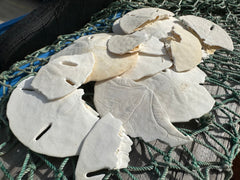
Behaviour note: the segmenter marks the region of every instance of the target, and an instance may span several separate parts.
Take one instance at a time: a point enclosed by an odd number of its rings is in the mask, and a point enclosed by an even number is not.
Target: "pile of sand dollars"
[[[11,94],[7,107],[7,114],[11,130],[19,140],[33,151],[51,156],[62,157],[79,155],[78,163],[75,174],[77,179],[101,179],[105,175],[99,175],[87,178],[88,173],[104,168],[115,169],[126,168],[128,165],[132,142],[128,135],[132,137],[140,137],[147,141],[158,139],[172,146],[176,146],[191,142],[193,138],[184,135],[171,123],[176,122],[186,122],[194,118],[198,118],[207,113],[211,110],[215,102],[207,90],[200,84],[204,83],[206,74],[196,66],[216,50],[223,48],[232,51],[233,45],[231,38],[220,26],[200,17],[189,15],[175,18],[173,13],[166,10],[155,8],[142,8],[128,13],[113,23],[113,33],[101,33],[81,37],[72,44],[52,56],[48,64],[41,68],[36,77],[30,77],[21,82]],[[95,85],[94,101],[97,112],[85,103],[82,99],[84,92],[80,86],[91,81],[97,81]]]

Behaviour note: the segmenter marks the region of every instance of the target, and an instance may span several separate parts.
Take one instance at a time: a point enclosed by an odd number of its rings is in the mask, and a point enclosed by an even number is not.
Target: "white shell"
[[[172,62],[169,58],[168,56],[156,56],[146,55],[139,53],[139,57],[137,62],[135,66],[134,67],[123,74],[122,77],[128,78],[134,80],[138,80],[142,78],[147,76],[151,76],[155,74],[172,66],[173,63]]]
[[[184,29],[180,26],[174,26],[173,31],[174,32],[174,36],[178,36],[178,39],[180,36],[180,42],[173,40],[170,43],[171,52],[172,58],[174,61],[175,70],[179,72],[186,71],[187,71],[195,67],[201,62],[202,56],[202,52],[201,48],[202,48],[200,41],[191,33]]]
[[[92,72],[95,61],[92,53],[85,53],[78,55],[73,55],[61,56],[51,61],[46,65],[41,68],[34,79],[32,83],[33,88],[39,91],[43,94],[50,100],[61,98],[67,95],[77,89],[81,84],[85,82],[87,78]]]
[[[167,143],[171,146],[175,146],[187,143],[192,140],[189,136],[185,136],[181,133],[172,125],[168,116],[165,110],[161,105],[157,98],[152,91],[145,86],[137,83],[129,79],[123,78],[118,77],[104,82],[100,82],[96,83],[95,87],[94,102],[97,109],[100,115],[103,116],[109,112],[113,114],[117,118],[121,119],[123,121],[123,125],[126,130],[127,134],[133,137],[142,137],[146,141],[151,141],[157,139],[159,139]]]
[[[199,83],[204,81],[205,74],[198,69],[194,69],[188,72],[181,73],[177,73],[172,70],[168,69],[164,72],[158,73],[156,75],[142,81],[137,82],[145,85],[155,93],[158,99],[162,106],[166,111],[169,116],[171,122],[186,122],[194,118],[198,118],[207,113],[211,110],[215,102],[215,101],[209,93],[203,86],[199,85]]]
[[[113,53],[116,54],[120,54],[120,55],[128,53],[135,52],[139,51],[139,47],[138,46],[143,42],[149,39],[149,37],[144,33],[138,31],[132,34],[128,35],[115,35],[110,38],[107,44],[108,50]]]
[[[174,25],[177,25],[179,22],[179,20],[173,17],[168,18],[170,19],[159,20],[161,21],[156,21],[153,23],[145,27],[144,28],[142,31],[157,38],[161,40],[163,40],[168,37],[169,37],[170,33],[172,30]]]
[[[90,38],[91,36],[92,51],[94,55],[95,59],[95,62],[94,67],[92,72],[85,82],[86,83],[90,81],[99,81],[111,78],[119,75],[123,73],[129,69],[136,64],[138,56],[136,53],[132,54],[120,55],[114,54],[108,51],[107,48],[107,44],[108,40],[112,37],[111,34],[100,33],[100,34],[91,35]]]
[[[92,114],[93,108],[91,111],[86,108],[82,99],[83,91],[82,89],[76,90],[69,95],[61,99],[52,101],[47,100],[43,95],[33,89],[30,85],[33,78],[32,76],[20,83],[11,95],[7,107],[7,116],[9,120],[9,124],[12,131],[21,142],[32,150],[39,153],[57,157],[63,157],[77,155],[79,154],[79,150],[81,146],[82,141],[98,119],[96,112]]]
[[[170,17],[174,15],[172,12],[162,9],[156,8],[141,8],[143,9],[139,9],[132,11],[131,11],[124,15],[120,20],[120,26],[123,31],[128,34],[133,33],[133,32],[142,28],[146,25],[157,20],[161,19],[165,19]]]
[[[140,44],[139,51],[140,52],[145,54],[154,55],[166,55],[166,51],[164,45],[164,43],[160,41],[159,40],[159,39],[153,36],[150,39]]]
[[[233,51],[234,47],[233,48],[233,43],[230,37],[224,29],[223,29],[218,25],[206,19],[199,17],[191,15],[186,15],[188,16],[181,16],[180,19],[189,27],[196,32],[198,36],[202,39],[204,43],[210,46],[215,46],[223,48],[228,50]]]
[[[113,33],[120,35],[122,35],[127,34],[121,29],[120,24],[120,18],[116,20],[115,20],[113,24],[112,29]]]
[[[104,169],[115,169],[126,168],[130,160],[128,155],[131,150],[132,140],[125,134],[125,130],[123,129],[121,120],[115,118],[109,113],[99,120],[89,133],[85,140],[84,139],[83,145],[80,151],[79,157],[75,173],[76,180],[98,180],[102,179],[105,175],[99,175],[90,177],[86,177],[88,173],[93,172]]]

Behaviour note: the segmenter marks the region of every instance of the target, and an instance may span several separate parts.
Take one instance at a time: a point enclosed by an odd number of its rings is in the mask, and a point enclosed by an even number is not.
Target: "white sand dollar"
[[[170,17],[174,15],[172,12],[162,9],[156,8],[141,8],[143,9],[139,9],[131,11],[124,15],[120,20],[120,26],[123,31],[128,34],[132,33],[137,30],[141,29],[146,25],[157,20],[161,19],[165,19]]]
[[[142,78],[147,76],[151,76],[155,74],[172,66],[173,63],[172,62],[169,58],[169,57],[165,55],[163,56],[156,56],[139,53],[138,61],[134,67],[123,74],[122,77],[128,78],[134,80],[138,80]]]
[[[206,19],[199,17],[191,15],[187,15],[185,16],[181,16],[180,19],[198,35],[204,43],[210,46],[220,47],[228,50],[233,51],[234,47],[233,48],[233,43],[230,37],[224,29],[223,29],[218,25]]]
[[[95,125],[89,133],[83,143],[83,145],[80,151],[79,157],[75,173],[76,180],[98,180],[102,179],[105,175],[99,175],[90,177],[86,177],[88,173],[93,172],[104,169],[117,169],[126,168],[130,160],[128,155],[131,150],[132,141],[125,133],[121,120],[114,117],[109,113],[100,119]]]
[[[173,70],[167,69],[166,71],[157,74],[147,79],[137,82],[146,86],[150,89],[156,94],[157,98],[168,115],[171,122],[186,122],[194,118],[198,118],[207,113],[211,110],[215,102],[215,101],[209,93],[203,86],[199,85],[203,80],[205,76],[199,69],[195,69],[187,72],[181,73],[174,72]]]
[[[184,144],[189,142],[192,140],[189,136],[185,136],[176,129],[171,123],[168,115],[165,110],[161,105],[157,98],[152,91],[145,86],[137,83],[129,79],[117,77],[111,80],[96,83],[95,87],[94,102],[97,109],[100,115],[103,116],[109,112],[113,114],[113,116],[122,120],[123,122],[123,126],[126,130],[126,133],[133,137],[142,137],[146,141],[151,141],[157,139],[159,139],[167,143],[171,146],[175,146]]]
[[[179,72],[186,71],[190,70],[197,66],[201,61],[202,57],[202,52],[201,48],[202,48],[200,41],[191,33],[184,29],[179,26],[174,26],[173,31],[173,35],[176,40],[171,40],[170,45],[172,58],[174,62],[174,64],[175,70]]]
[[[43,94],[50,100],[61,98],[67,95],[77,89],[81,84],[85,82],[87,78],[92,72],[95,62],[94,58],[93,53],[86,53],[78,55],[73,55],[61,56],[51,61],[46,65],[41,68],[32,82],[32,86]]]
[[[83,91],[82,89],[76,90],[69,95],[61,99],[52,101],[47,100],[45,96],[33,89],[30,84],[34,77],[30,77],[20,83],[11,95],[7,107],[7,116],[9,120],[9,124],[11,129],[14,134],[21,142],[32,150],[41,154],[45,154],[51,156],[62,157],[78,155],[83,140],[89,131],[97,121],[98,117],[84,105],[85,103],[82,99]]]

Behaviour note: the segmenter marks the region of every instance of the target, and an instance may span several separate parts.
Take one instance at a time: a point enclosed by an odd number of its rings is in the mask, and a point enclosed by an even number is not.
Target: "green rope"
[[[236,87],[240,82],[240,10],[240,5],[239,0],[182,0],[178,1],[168,0],[118,0],[105,9],[95,14],[87,24],[82,29],[71,34],[61,35],[54,43],[28,55],[25,59],[14,64],[9,71],[2,72],[0,75],[0,89],[3,95],[0,99],[0,127],[7,135],[0,144],[0,172],[2,172],[6,179],[25,179],[26,177],[31,180],[37,176],[42,166],[46,167],[50,171],[55,175],[55,179],[75,179],[74,174],[77,157],[67,157],[63,159],[47,157],[28,150],[22,161],[22,166],[17,174],[12,175],[9,171],[2,157],[6,155],[20,143],[11,133],[6,115],[6,107],[10,94],[17,84],[29,76],[36,75],[39,68],[49,62],[49,58],[38,58],[38,56],[48,52],[57,52],[66,47],[67,41],[70,45],[77,37],[93,33],[111,32],[111,26],[119,14],[124,14],[134,9],[145,7],[157,7],[166,9],[172,11],[178,16],[189,14],[200,16],[208,19],[218,24],[222,27],[227,30],[233,41],[235,48],[233,52],[222,50],[216,51],[215,54],[204,60],[199,66],[208,76],[204,85],[224,89],[223,94],[213,95],[216,101],[215,105],[211,112],[200,118],[193,120],[197,123],[197,127],[189,128],[176,127],[184,134],[193,137],[193,145],[197,145],[207,150],[215,155],[219,159],[215,162],[210,162],[197,159],[196,154],[192,151],[194,147],[182,146],[171,148],[161,149],[150,143],[144,141],[140,138],[133,138],[134,142],[144,148],[145,156],[149,158],[147,162],[142,162],[142,159],[138,159],[140,165],[136,166],[129,165],[129,167],[119,170],[109,170],[104,177],[105,180],[112,179],[122,179],[126,176],[133,180],[138,180],[137,175],[146,173],[152,177],[162,180],[167,179],[171,173],[176,173],[181,172],[189,175],[196,179],[203,180],[210,179],[211,172],[216,171],[225,173],[225,179],[230,179],[232,175],[232,162],[240,150],[240,133],[237,127],[240,122],[240,115],[229,108],[228,104],[233,103],[240,104],[240,89]],[[217,131],[226,135],[229,140],[229,145],[222,144],[218,136],[212,132]],[[217,121],[217,117],[221,112],[226,120],[223,122]],[[19,82],[12,86],[8,82],[17,77]],[[92,101],[93,94],[88,92],[85,95]],[[176,153],[181,154],[179,159],[173,158]],[[208,143],[198,137],[206,137],[209,141]],[[54,164],[54,160],[62,161],[59,165]],[[23,70],[20,66],[26,66]],[[185,163],[183,159],[189,160]],[[215,148],[212,143],[216,144]]]

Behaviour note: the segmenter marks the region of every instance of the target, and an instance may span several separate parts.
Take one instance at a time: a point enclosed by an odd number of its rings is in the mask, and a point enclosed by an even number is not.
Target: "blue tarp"
[[[0,25],[0,36],[2,34],[13,25],[17,22],[24,18],[26,15],[22,15],[22,16],[16,18],[9,21],[5,22],[1,24]]]

